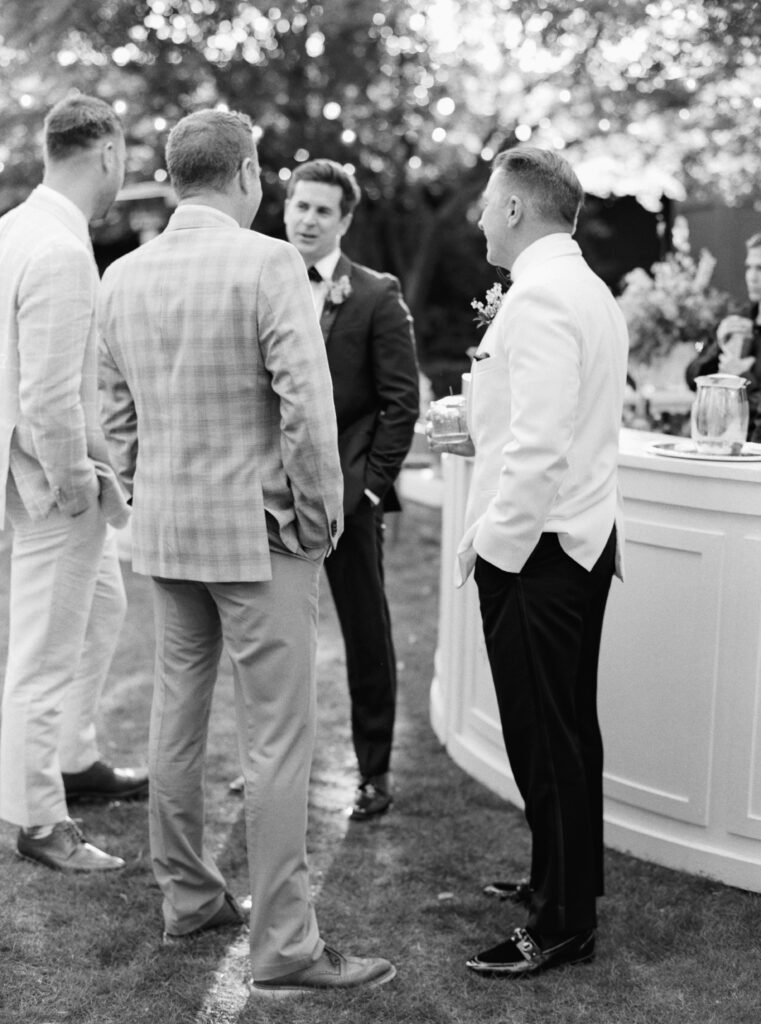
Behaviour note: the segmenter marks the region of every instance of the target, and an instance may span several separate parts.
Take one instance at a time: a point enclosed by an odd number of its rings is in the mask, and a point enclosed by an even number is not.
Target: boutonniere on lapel
[[[507,292],[512,283],[507,275],[503,283],[497,282],[487,291],[483,302],[476,299],[472,300],[471,307],[477,311],[474,321],[479,328],[485,328],[489,326],[496,315]]]
[[[332,306],[337,306],[343,303],[347,297],[351,294],[352,290],[350,281],[348,275],[343,275],[337,279],[329,281],[329,289],[326,299],[326,303]]]

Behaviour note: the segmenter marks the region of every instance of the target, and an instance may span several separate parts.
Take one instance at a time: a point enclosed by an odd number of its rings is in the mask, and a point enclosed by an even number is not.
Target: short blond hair
[[[547,221],[564,223],[574,230],[584,198],[584,189],[568,161],[554,151],[542,149],[538,147],[521,146],[501,152],[494,160],[493,169],[524,187],[529,196],[538,215]]]

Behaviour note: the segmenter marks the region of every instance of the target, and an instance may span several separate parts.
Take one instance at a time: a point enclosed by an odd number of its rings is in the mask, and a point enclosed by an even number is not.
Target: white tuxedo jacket
[[[624,317],[607,287],[588,267],[570,234],[558,233],[540,239],[521,252],[512,269],[513,283],[474,357],[468,403],[469,429],[475,445],[474,470],[466,512],[465,533],[459,546],[457,581],[460,586],[472,570],[477,555],[509,573],[520,571],[543,532],[556,532],[566,553],[589,571],[595,564],[616,522],[620,549],[624,539],[617,483],[618,442],[626,374],[628,339]]]

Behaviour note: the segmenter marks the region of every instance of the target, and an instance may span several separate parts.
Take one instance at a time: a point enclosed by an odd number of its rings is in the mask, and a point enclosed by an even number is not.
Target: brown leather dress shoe
[[[393,801],[388,774],[362,780],[356,794],[354,804],[349,813],[350,819],[354,821],[362,821],[388,813]]]
[[[181,944],[211,930],[226,928],[239,928],[248,922],[250,913],[250,899],[244,900],[241,905],[229,892],[225,892],[223,905],[207,922],[189,932],[181,934],[176,934],[165,931],[162,938],[162,944],[166,946]]]
[[[62,773],[67,802],[71,803],[79,801],[96,802],[105,802],[117,800],[136,800],[146,798],[148,794],[148,774],[131,769],[114,768],[101,761],[97,761],[86,770],[75,773]]]
[[[125,866],[125,860],[108,854],[87,842],[76,824],[69,818],[55,824],[50,834],[41,838],[35,837],[24,830],[20,830],[17,840],[17,848],[20,855],[26,859],[35,861],[53,869],[65,872],[89,872],[117,870]]]
[[[396,969],[387,959],[377,957],[363,958],[352,956],[345,956],[326,946],[319,958],[307,967],[282,977],[264,981],[253,981],[250,987],[253,994],[274,999],[305,995],[315,991],[343,989],[355,989],[361,987],[376,987],[391,981],[396,974]]]

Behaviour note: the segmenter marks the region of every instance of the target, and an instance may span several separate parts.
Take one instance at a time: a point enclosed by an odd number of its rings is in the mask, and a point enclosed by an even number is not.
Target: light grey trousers
[[[68,813],[61,772],[81,772],[99,757],[95,721],[99,698],[115,652],[126,609],[126,598],[118,558],[116,538],[96,503],[74,519],[54,509],[43,521],[32,521],[25,509],[14,485],[8,480],[8,517],[13,527],[11,566],[9,642],[0,731],[0,817],[23,827],[52,824],[65,819]]]
[[[315,689],[319,562],[272,552],[272,581],[216,583],[154,579],[156,634],[156,669],[149,744],[150,797],[149,804],[150,841],[154,872],[162,892],[165,929],[180,935],[200,927],[222,906],[226,884],[204,841],[204,766],[210,713],[219,660],[224,647],[233,662],[238,747],[245,780],[245,809],[252,907],[249,925],[253,979],[269,980],[309,965],[324,949],[310,897],[306,850],[308,785],[315,735]]]

